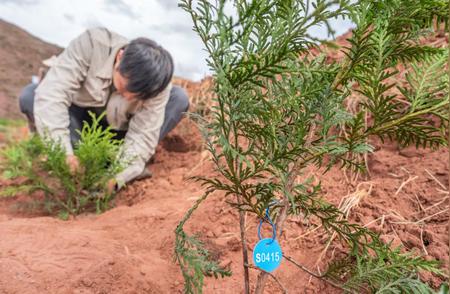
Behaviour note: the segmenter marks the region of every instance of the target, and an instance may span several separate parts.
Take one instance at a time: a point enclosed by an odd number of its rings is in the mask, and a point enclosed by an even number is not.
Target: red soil
[[[173,261],[174,229],[185,212],[204,191],[199,185],[185,180],[190,175],[211,173],[212,167],[206,160],[206,153],[201,151],[200,137],[192,122],[185,120],[166,141],[176,140],[180,149],[168,151],[159,146],[155,163],[149,167],[154,173],[154,178],[133,183],[118,195],[117,207],[101,215],[83,215],[68,221],[32,214],[14,209],[18,199],[0,200],[0,273],[0,293],[182,293],[183,280],[178,267]],[[391,240],[429,258],[436,259],[446,262],[448,258],[448,234],[447,230],[448,212],[432,216],[446,209],[447,200],[430,209],[435,204],[441,202],[446,196],[441,185],[448,186],[448,154],[446,150],[430,151],[417,151],[411,148],[399,152],[394,144],[385,145],[369,157],[371,175],[366,185],[360,186],[360,190],[367,189],[369,184],[373,185],[371,193],[362,198],[358,207],[351,209],[351,220],[368,226],[380,232],[386,241]],[[237,213],[227,205],[219,194],[213,194],[194,214],[186,227],[190,233],[199,233],[213,254],[223,265],[229,265],[234,273],[232,277],[218,280],[207,278],[204,293],[242,293],[242,266]],[[299,217],[288,221],[280,243],[285,253],[308,267],[313,268],[327,240],[319,234],[320,230],[302,237],[311,228]],[[284,261],[276,273],[291,293],[330,293],[336,290],[313,278]],[[355,187],[346,184],[341,171],[332,169],[325,177],[317,174],[323,183],[325,199],[337,204],[347,194],[355,191]],[[257,240],[256,230],[257,220],[249,216],[248,223],[249,249],[253,248]],[[339,252],[339,246],[332,245],[319,266]],[[412,222],[428,217],[421,225],[411,224],[396,224],[402,217]],[[270,280],[266,293],[280,293],[276,283]],[[437,287],[440,281],[431,277],[425,277]],[[252,271],[250,280],[255,281],[257,272]],[[396,193],[399,188],[408,178],[412,179]],[[385,215],[384,220],[373,221]]]

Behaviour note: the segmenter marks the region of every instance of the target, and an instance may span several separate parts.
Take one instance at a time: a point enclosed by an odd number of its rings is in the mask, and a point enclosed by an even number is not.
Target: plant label
[[[281,262],[282,258],[282,253],[281,248],[277,240],[271,238],[267,238],[259,241],[256,245],[253,252],[253,259],[255,266],[267,272],[271,272],[278,268]]]

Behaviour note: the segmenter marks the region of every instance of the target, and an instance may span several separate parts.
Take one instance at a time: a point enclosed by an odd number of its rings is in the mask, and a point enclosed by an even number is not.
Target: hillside
[[[0,118],[17,118],[21,116],[17,104],[17,97],[22,87],[31,82],[31,76],[37,73],[42,61],[43,60],[61,52],[62,48],[41,40],[22,29],[12,24],[0,19],[0,103],[3,105],[0,109]]]

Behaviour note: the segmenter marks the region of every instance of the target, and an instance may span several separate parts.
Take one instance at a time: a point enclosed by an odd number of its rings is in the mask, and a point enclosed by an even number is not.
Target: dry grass
[[[355,191],[342,198],[339,204],[338,208],[343,214],[338,220],[348,219],[349,216],[352,209],[353,208],[359,205],[360,202],[371,194],[374,185],[370,182],[360,182],[357,186]],[[322,259],[325,255],[335,238],[338,235],[334,232],[328,241],[325,247],[320,254],[316,262],[316,267],[320,263]]]

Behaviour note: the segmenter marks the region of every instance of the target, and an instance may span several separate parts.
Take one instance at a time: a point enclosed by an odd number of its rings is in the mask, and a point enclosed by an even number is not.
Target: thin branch
[[[420,224],[427,220],[428,220],[434,217],[444,213],[450,210],[449,209],[447,206],[447,208],[438,212],[434,214],[423,218],[417,221],[408,221],[394,222],[391,223],[395,224]]]
[[[381,221],[380,227],[382,228],[384,223],[384,218],[385,220],[386,215],[383,214],[382,216],[378,217],[378,218],[371,221],[363,225],[365,226],[362,227],[367,227],[374,223],[378,222],[380,219]]]
[[[431,209],[440,205],[446,201],[450,197],[448,196],[445,197],[436,203],[426,208],[423,208],[422,206],[422,211],[425,212]],[[416,213],[415,214],[421,213],[420,212],[420,211]]]
[[[318,226],[312,229],[311,229],[304,233],[293,239],[291,240],[295,241],[305,237],[321,228],[322,226],[323,225],[318,225]]]
[[[415,197],[418,204],[420,210],[419,212],[425,211],[425,210],[420,201],[416,193],[413,193]]]
[[[292,258],[283,254],[283,257],[290,262],[305,272],[314,277],[318,279],[322,280],[337,289],[349,291],[349,289],[347,289],[342,285],[340,285],[326,278],[324,275],[318,274],[314,272],[297,262]]]
[[[405,122],[412,119],[429,113],[444,107],[448,105],[450,100],[446,99],[439,103],[428,108],[423,109],[423,110],[410,113],[403,116],[397,119],[395,119],[389,122],[374,128],[369,128],[367,132],[369,134],[379,134],[396,126],[400,125]]]
[[[245,264],[248,264],[248,254],[246,236],[245,224],[246,222],[246,212],[240,209],[239,214],[240,234],[243,258],[244,266],[244,283],[245,291],[244,293],[248,294],[250,293],[250,289],[249,274],[248,267],[245,266]],[[242,202],[240,196],[237,195],[239,205]]]
[[[402,190],[404,186],[410,182],[411,182],[417,179],[419,177],[417,176],[413,176],[415,177],[410,176],[409,177],[406,181],[402,182],[402,183],[395,193],[394,196],[398,195],[401,190]]]
[[[447,187],[438,180],[431,172],[426,169],[425,170],[436,183],[441,187],[442,187],[443,190],[447,190]]]
[[[246,267],[249,268],[261,271],[261,272],[265,273],[274,279],[277,284],[279,285],[282,290],[284,294],[288,294],[288,292],[284,285],[281,282],[275,275],[269,272],[267,272],[255,266],[249,264],[245,264]]]
[[[432,218],[448,211],[449,211],[449,210],[448,206],[447,208],[434,214],[427,217],[421,219],[414,223],[417,223],[415,224],[421,223]]]

